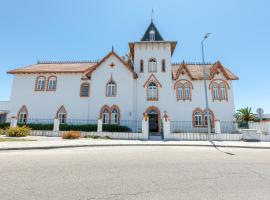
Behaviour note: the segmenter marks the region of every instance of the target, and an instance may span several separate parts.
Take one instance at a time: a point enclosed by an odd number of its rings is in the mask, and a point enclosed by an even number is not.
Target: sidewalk
[[[0,150],[17,150],[40,149],[45,149],[62,148],[85,147],[93,147],[116,146],[183,146],[206,147],[219,147],[242,148],[266,149],[270,149],[270,142],[254,142],[232,141],[215,141],[211,142],[207,141],[154,141],[132,140],[125,140],[107,139],[109,140],[101,139],[89,139],[83,138],[76,140],[64,140],[59,137],[51,137],[33,136],[29,136],[22,139],[36,140],[35,141],[15,142],[0,142]]]

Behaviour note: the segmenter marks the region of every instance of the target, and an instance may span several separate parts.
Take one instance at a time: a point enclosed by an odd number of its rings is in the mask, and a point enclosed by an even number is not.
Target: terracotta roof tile
[[[9,74],[28,73],[82,73],[86,71],[88,69],[96,65],[98,63],[93,63],[95,62],[91,63],[41,63],[35,64],[20,68],[18,68],[14,70],[8,71]]]
[[[203,64],[185,64],[186,67],[189,71],[193,79],[198,80],[203,79]],[[172,75],[173,79],[177,79],[177,73],[182,64],[172,64]],[[212,64],[206,64],[206,71],[207,77],[210,77],[213,70],[212,70],[215,66],[216,63]],[[234,80],[238,80],[238,77],[235,75],[229,70],[225,67],[222,66],[227,74],[229,79]],[[219,62],[220,61],[216,62],[219,63]]]

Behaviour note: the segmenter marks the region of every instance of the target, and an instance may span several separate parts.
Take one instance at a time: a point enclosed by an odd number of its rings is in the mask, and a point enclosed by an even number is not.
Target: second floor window
[[[116,95],[116,83],[115,82],[111,80],[111,82],[110,80],[107,84],[106,91],[107,89],[106,95],[109,97],[115,97]]]
[[[225,81],[219,82],[218,80],[217,82],[213,82],[212,89],[212,95],[213,101],[217,100],[221,101],[224,100],[228,100],[228,97],[227,90],[229,87],[226,83]]]
[[[148,66],[148,71],[151,72],[157,72],[157,63],[155,58],[151,58],[149,61]]]
[[[148,100],[157,100],[158,97],[157,92],[157,87],[156,83],[152,82],[148,85]]]
[[[176,92],[176,96],[178,101],[181,100],[190,100],[191,102],[192,97],[191,99],[192,94],[191,91],[193,87],[191,82],[185,80],[181,80],[177,82],[176,81],[174,88],[175,86]]]
[[[219,98],[219,87],[218,83],[214,83],[213,90],[213,98],[214,100],[218,100]]]
[[[36,82],[36,86],[35,90],[38,91],[44,91],[45,87],[46,78],[43,76],[41,76],[37,78]]]
[[[49,77],[48,80],[47,90],[50,91],[55,91],[56,90],[57,82],[57,78],[53,76],[51,77]]]
[[[81,85],[80,92],[80,96],[83,97],[89,97],[89,83],[82,83]]]

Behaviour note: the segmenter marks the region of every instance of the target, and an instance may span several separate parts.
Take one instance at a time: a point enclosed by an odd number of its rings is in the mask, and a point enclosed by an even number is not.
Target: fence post
[[[14,116],[12,118],[11,116],[10,127],[12,128],[17,126],[17,118],[18,117]]]
[[[102,133],[102,119],[98,119],[98,124],[97,131],[98,133]]]
[[[168,116],[167,113],[165,113],[162,120],[163,122],[163,139],[166,140],[170,139],[170,121]]]
[[[54,121],[53,131],[56,132],[58,132],[59,131],[60,121],[58,118],[55,118]]]
[[[149,118],[147,114],[148,113],[144,113],[142,121],[142,129],[143,139],[147,140],[148,139],[149,125]]]
[[[220,120],[215,120],[215,133],[217,134],[221,134],[221,124]]]

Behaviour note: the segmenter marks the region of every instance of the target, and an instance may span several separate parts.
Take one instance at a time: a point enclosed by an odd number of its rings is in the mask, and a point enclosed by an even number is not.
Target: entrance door
[[[159,130],[158,118],[158,114],[155,110],[151,110],[148,114],[149,118],[149,133],[152,135],[160,135]]]

